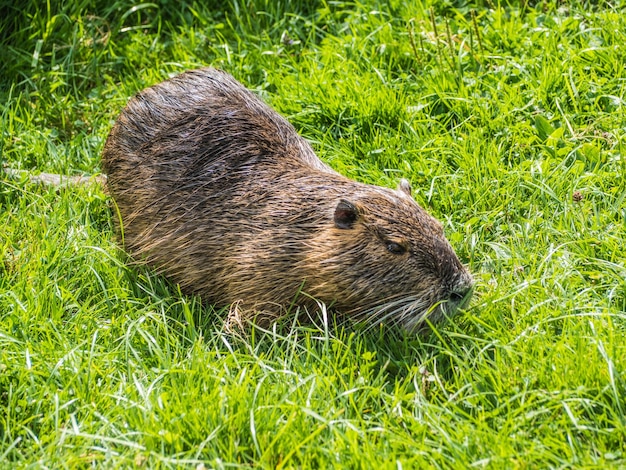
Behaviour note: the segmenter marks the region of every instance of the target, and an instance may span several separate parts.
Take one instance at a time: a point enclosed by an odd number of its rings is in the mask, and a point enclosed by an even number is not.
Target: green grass
[[[448,238],[478,279],[477,292],[470,308],[429,336],[411,339],[383,329],[363,331],[356,325],[293,325],[239,339],[220,332],[223,313],[179,293],[176,287],[145,269],[129,267],[114,238],[107,196],[99,186],[49,188],[2,176],[0,190],[0,468],[144,467],[385,468],[626,468],[626,69],[626,6],[621,2],[430,2],[231,1],[130,3],[81,0],[60,7],[59,2],[0,2],[0,160],[14,169],[70,174],[97,174],[102,146],[116,116],[132,93],[186,69],[210,64],[227,70],[285,115],[333,167],[354,179],[392,187],[401,176],[411,180],[417,200],[444,223]]]

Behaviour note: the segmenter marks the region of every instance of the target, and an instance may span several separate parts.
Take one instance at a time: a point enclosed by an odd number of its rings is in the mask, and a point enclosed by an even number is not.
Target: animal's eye
[[[405,249],[407,248],[402,245],[396,242],[391,241],[387,241],[386,244],[388,251],[394,254],[399,255],[404,254],[407,250]]]

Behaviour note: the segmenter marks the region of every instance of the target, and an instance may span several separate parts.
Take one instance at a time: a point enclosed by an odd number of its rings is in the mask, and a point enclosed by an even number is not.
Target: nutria
[[[442,226],[412,199],[409,183],[404,181],[394,190],[355,182],[335,172],[318,158],[307,141],[298,135],[293,126],[227,73],[210,68],[189,71],[142,91],[129,101],[110,133],[103,150],[103,169],[108,177],[108,188],[121,219],[117,229],[130,256],[161,271],[186,293],[199,294],[205,302],[218,306],[234,305],[249,318],[259,313],[263,318],[280,316],[290,307],[315,308],[320,302],[354,318],[398,324],[413,332],[428,318],[433,323],[465,304],[471,294],[472,279],[443,234]]]

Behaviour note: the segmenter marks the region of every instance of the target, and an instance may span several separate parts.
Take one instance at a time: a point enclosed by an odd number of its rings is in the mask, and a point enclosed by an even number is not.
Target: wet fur
[[[267,317],[283,315],[285,307],[294,304],[315,309],[314,298],[356,318],[365,316],[403,324],[408,330],[416,329],[430,309],[434,319],[466,301],[473,282],[444,236],[441,225],[413,201],[407,183],[395,190],[353,182],[321,162],[309,145],[287,121],[226,73],[208,68],[187,72],[141,92],[128,103],[108,137],[103,154],[103,170],[108,176],[108,188],[120,211],[125,248],[136,259],[148,263],[179,284],[184,292],[198,294],[207,302],[221,306],[235,304],[245,318],[261,311]],[[390,240],[402,244],[407,253],[395,254],[388,250]],[[308,294],[295,297],[300,290]]]

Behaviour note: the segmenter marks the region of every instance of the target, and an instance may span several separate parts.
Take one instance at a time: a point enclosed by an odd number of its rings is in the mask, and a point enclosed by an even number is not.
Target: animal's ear
[[[358,218],[359,214],[357,207],[353,204],[347,201],[342,199],[340,200],[335,209],[334,216],[334,222],[336,227],[342,229],[350,229]]]
[[[410,197],[412,196],[412,189],[410,184],[408,180],[403,178],[399,183],[397,189],[397,191],[401,192],[405,194]]]

